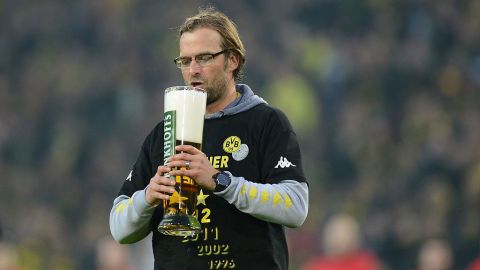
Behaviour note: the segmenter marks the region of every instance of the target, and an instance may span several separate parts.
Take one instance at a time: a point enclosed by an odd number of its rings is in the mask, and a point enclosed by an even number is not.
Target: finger
[[[172,161],[168,163],[167,162],[167,166],[169,166],[171,168],[179,167],[188,169],[192,168],[193,162],[194,161],[188,160],[174,160],[176,161]]]
[[[150,184],[147,188],[146,193],[146,200],[148,204],[157,206],[156,205],[162,200],[168,200],[170,196],[174,191],[170,190],[171,189],[163,185],[163,188],[159,189],[161,187],[153,185]]]
[[[158,175],[158,174],[151,178],[150,184],[151,183],[158,185],[162,185],[171,186],[175,185],[175,180],[171,179],[170,177],[166,177],[162,175]],[[169,172],[171,171],[170,169]]]
[[[175,147],[175,150],[189,153],[190,154],[194,155],[203,153],[198,149],[190,145],[179,145]]]
[[[175,186],[175,180],[170,178],[162,177],[156,181],[156,184],[166,186]]]
[[[174,186],[170,185],[164,185],[152,184],[150,185],[149,186],[150,190],[155,193],[162,193],[171,194],[175,192],[175,190]]]
[[[150,191],[147,195],[147,202],[152,205],[158,205],[158,201],[159,202],[162,200],[167,200],[169,199],[171,194],[169,193],[165,193]]]
[[[197,174],[197,170],[193,170],[191,169],[189,170],[181,169],[179,170],[172,170],[170,174],[170,175],[175,176],[189,176],[187,177],[194,178]]]
[[[167,165],[167,166],[172,167],[168,165],[170,162],[174,161],[180,161],[178,160],[187,161],[187,160],[190,161],[197,159],[196,156],[188,153],[183,152],[185,153],[174,154],[176,155],[172,156],[170,160],[167,164]]]
[[[165,173],[171,172],[169,171],[171,170],[170,167],[166,166],[158,166],[157,170],[157,174],[160,176],[164,174]]]

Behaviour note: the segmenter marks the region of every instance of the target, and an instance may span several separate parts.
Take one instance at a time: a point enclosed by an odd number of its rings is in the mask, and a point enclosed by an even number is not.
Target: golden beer
[[[201,150],[204,118],[206,106],[206,93],[203,89],[187,86],[176,86],[165,89],[164,130],[164,165],[175,152],[175,145],[191,145]],[[186,176],[171,176],[175,181],[175,191],[168,200],[163,200],[164,215],[158,227],[159,232],[167,235],[182,236],[189,236],[197,234],[201,228],[196,215],[196,208],[198,191],[198,187],[194,180]],[[182,167],[181,170],[186,170],[186,167]]]

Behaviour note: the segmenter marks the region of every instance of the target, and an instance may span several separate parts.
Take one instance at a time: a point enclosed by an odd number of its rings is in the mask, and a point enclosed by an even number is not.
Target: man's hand
[[[174,170],[170,171],[170,175],[174,176],[178,175],[182,175],[187,176],[191,178],[201,187],[208,190],[212,191],[216,188],[216,184],[212,177],[212,176],[219,171],[212,166],[207,157],[203,152],[196,148],[192,146],[188,145],[180,145],[175,148],[178,151],[182,152],[171,157],[170,161],[166,165],[171,168],[177,167],[178,168],[184,167],[188,167],[187,170]]]
[[[175,190],[174,188],[175,180],[172,180],[164,176],[164,174],[169,172],[172,170],[166,166],[159,166],[155,175],[151,178],[146,190],[146,201],[149,205],[154,206],[158,205],[163,199],[168,200],[169,194],[173,194]]]

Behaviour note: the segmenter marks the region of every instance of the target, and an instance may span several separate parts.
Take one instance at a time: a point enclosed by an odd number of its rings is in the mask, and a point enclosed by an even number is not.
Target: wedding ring
[[[185,165],[186,169],[189,169],[190,165],[190,161],[186,160],[188,161],[185,161]]]

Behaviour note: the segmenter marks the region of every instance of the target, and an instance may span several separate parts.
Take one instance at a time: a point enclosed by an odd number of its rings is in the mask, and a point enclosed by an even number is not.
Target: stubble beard
[[[206,90],[207,94],[207,105],[209,105],[219,100],[225,95],[227,87],[227,79],[224,73],[222,73],[215,77],[211,83],[211,84],[207,85],[204,90]]]

